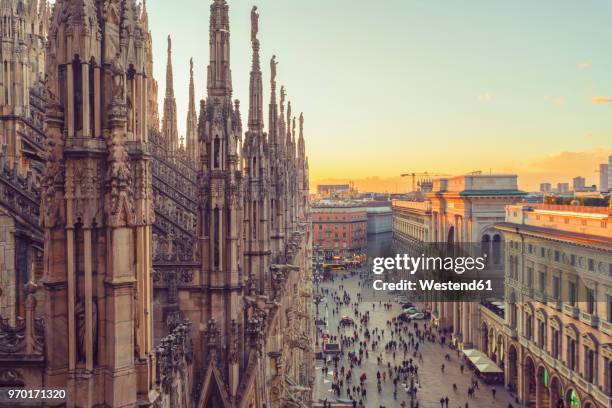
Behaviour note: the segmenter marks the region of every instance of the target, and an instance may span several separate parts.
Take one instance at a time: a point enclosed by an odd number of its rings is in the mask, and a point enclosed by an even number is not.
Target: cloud
[[[594,96],[591,98],[591,102],[594,104],[599,104],[612,103],[612,98],[608,97],[600,96]]]
[[[491,93],[488,92],[481,94],[478,96],[478,100],[481,102],[485,103],[490,101],[493,97],[494,95]]]
[[[598,163],[606,163],[608,160],[608,155],[612,154],[612,147],[580,151],[565,151],[513,161],[504,162],[500,161],[498,171],[502,170],[509,173],[518,174],[518,178],[519,188],[530,191],[538,191],[539,183],[546,182],[571,182],[572,178],[578,176],[586,177],[587,185],[598,184],[598,176],[595,170]]]
[[[578,65],[580,69],[587,69],[592,65],[592,61],[590,60],[586,60]]]

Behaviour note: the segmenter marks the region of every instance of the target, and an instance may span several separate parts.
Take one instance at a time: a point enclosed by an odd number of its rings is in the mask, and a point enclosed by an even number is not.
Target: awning
[[[468,358],[468,360],[477,368],[475,369],[481,373],[503,373],[503,371],[489,358],[482,352],[478,350],[474,349],[463,350],[464,355]]]
[[[483,355],[483,353],[475,349],[464,349],[463,352],[464,355],[469,358],[470,356],[475,355]]]
[[[476,369],[481,373],[503,373],[503,370],[502,370],[493,363],[492,362],[490,363],[476,364]]]

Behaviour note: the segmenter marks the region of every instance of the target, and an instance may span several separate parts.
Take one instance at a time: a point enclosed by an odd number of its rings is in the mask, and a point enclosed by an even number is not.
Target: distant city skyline
[[[585,177],[587,185],[598,184],[598,163],[606,163],[612,148],[612,30],[606,19],[612,12],[612,4],[592,1],[578,3],[473,1],[466,4],[439,4],[423,1],[387,0],[383,6],[360,0],[292,2],[229,0],[232,32],[232,73],[235,97],[242,101],[243,124],[248,107],[248,78],[250,66],[249,15],[253,3],[259,7],[265,110],[269,99],[269,57],[278,55],[278,81],[286,86],[295,113],[304,112],[312,187],[324,182],[353,180],[358,187],[368,185],[379,191],[406,191],[410,184],[398,174],[423,171],[462,174],[475,170],[519,174],[519,188],[537,191],[541,182],[571,182],[574,176]],[[194,57],[196,99],[205,97],[205,71],[208,60],[207,25],[210,1],[184,0],[173,2],[147,1],[154,43],[154,74],[159,83],[160,108],[165,93],[166,35],[173,37],[173,63],[179,134],[184,136],[188,98],[189,58]]]

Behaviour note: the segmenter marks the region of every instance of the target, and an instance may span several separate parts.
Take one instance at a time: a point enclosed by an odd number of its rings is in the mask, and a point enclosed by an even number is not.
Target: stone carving
[[[172,398],[173,394],[179,393],[183,397],[189,393],[187,380],[189,367],[193,362],[193,346],[191,336],[191,322],[186,321],[179,322],[169,335],[163,338],[156,350],[157,375],[156,382],[162,395],[161,399]],[[168,406],[186,406],[180,403],[181,397],[177,403]]]
[[[271,81],[272,82],[274,83],[276,79],[277,72],[277,68],[278,62],[276,61],[276,57],[277,56],[273,55],[270,61]]]
[[[86,328],[85,323],[86,319],[85,306],[83,299],[79,299],[75,308],[75,315],[77,335],[77,356],[80,362],[85,362],[86,358],[85,342],[86,336]],[[92,301],[92,348],[94,357],[97,353],[98,327],[98,310],[97,303],[94,298]]]
[[[43,227],[52,228],[59,222],[64,222],[65,216],[61,187],[64,181],[65,171],[65,166],[63,162],[63,150],[64,142],[62,134],[57,128],[49,127],[44,154],[46,162],[42,177],[41,214],[40,222]]]
[[[113,133],[107,137],[107,146],[109,153],[108,159],[109,165],[107,176],[107,181],[110,188],[106,204],[106,209],[108,220],[108,224],[113,227],[119,227],[134,224],[133,200],[133,196],[131,187],[132,177],[129,166],[129,158],[125,144],[125,135],[120,133]]]
[[[0,387],[25,387],[25,382],[22,375],[16,370],[12,369],[5,369],[0,372]]]
[[[121,56],[118,52],[111,62],[110,69],[111,71],[113,84],[112,89],[113,102],[118,102],[123,103],[125,96],[125,70],[122,64],[121,60]]]
[[[228,359],[231,364],[234,364],[238,362],[239,342],[240,334],[239,325],[233,318],[230,324],[230,342],[228,352]]]

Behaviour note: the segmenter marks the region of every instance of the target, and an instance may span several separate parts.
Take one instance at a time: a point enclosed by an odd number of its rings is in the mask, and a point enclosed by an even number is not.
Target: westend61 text
[[[379,291],[395,291],[399,290],[404,291],[416,291],[414,290],[428,291],[493,291],[492,287],[491,280],[473,280],[469,282],[437,282],[433,280],[419,280],[417,289],[417,282],[408,280],[401,280],[397,282],[385,282],[381,280],[374,280],[372,285],[374,290]]]

